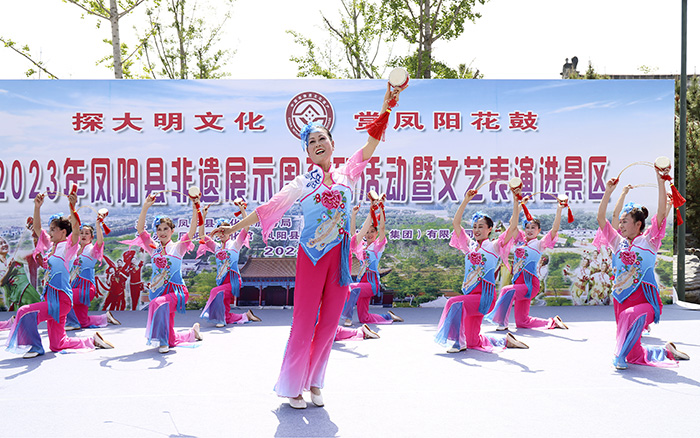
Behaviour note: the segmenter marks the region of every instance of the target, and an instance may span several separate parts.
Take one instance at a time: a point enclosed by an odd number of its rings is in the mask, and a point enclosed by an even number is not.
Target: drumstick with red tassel
[[[514,195],[515,200],[519,202],[525,216],[528,221],[532,221],[533,217],[525,204],[526,201],[523,197],[521,192],[523,187],[523,181],[518,177],[514,177],[508,181],[509,186]]]
[[[75,216],[78,226],[80,226],[81,222],[78,214],[75,208],[75,203],[71,202],[69,202],[69,206],[71,213]],[[70,195],[77,195],[78,186],[74,183],[71,187]]]
[[[108,209],[104,208],[103,208],[98,211],[97,223],[102,226],[103,231],[105,235],[108,235],[111,231],[111,230],[104,221],[105,218],[109,213]]]
[[[654,166],[661,179],[670,183],[671,191],[671,196],[673,201],[673,205],[676,210],[676,214],[677,224],[680,225],[684,222],[680,213],[679,207],[685,204],[686,200],[681,194],[675,186],[670,175],[671,163],[670,159],[666,157],[658,157],[655,161]]]

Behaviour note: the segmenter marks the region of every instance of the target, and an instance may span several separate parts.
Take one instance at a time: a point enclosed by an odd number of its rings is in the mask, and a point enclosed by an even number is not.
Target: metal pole
[[[679,151],[678,176],[678,189],[682,196],[686,197],[686,138],[687,122],[686,118],[687,100],[687,80],[686,69],[687,47],[687,0],[682,0],[682,23],[681,30],[682,34],[681,53],[680,96]],[[679,300],[685,301],[685,247],[686,225],[685,226],[686,210],[685,205],[680,207],[680,212],[684,223],[677,227],[677,291]]]

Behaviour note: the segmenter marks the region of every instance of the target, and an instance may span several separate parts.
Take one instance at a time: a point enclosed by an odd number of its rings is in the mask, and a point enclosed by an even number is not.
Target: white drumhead
[[[671,161],[668,157],[662,156],[661,156],[656,159],[654,165],[658,168],[663,170],[668,169],[671,167]]]
[[[518,177],[512,177],[508,182],[510,188],[515,189],[523,186],[523,184],[522,180]]]
[[[563,203],[568,202],[569,198],[566,194],[559,194],[557,197],[558,201],[561,203]]]
[[[188,193],[190,197],[194,198],[200,196],[201,192],[199,188],[195,186],[193,186],[188,189]]]
[[[234,205],[238,205],[244,202],[242,198],[238,197],[239,198],[235,198],[233,202]]]
[[[405,69],[401,67],[397,67],[390,72],[389,77],[389,82],[391,86],[396,87],[402,87],[408,82],[409,78],[408,73]]]
[[[102,216],[107,216],[109,212],[110,211],[106,208],[102,208],[98,210],[98,214]]]
[[[368,193],[368,198],[371,200],[379,200],[379,196],[376,191],[372,190],[371,189]]]

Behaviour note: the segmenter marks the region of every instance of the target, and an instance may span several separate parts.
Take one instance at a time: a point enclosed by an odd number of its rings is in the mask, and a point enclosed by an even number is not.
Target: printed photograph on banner
[[[0,277],[1,307],[17,308],[19,294],[29,300],[41,295],[43,268],[31,255],[34,235],[26,228],[37,194],[46,194],[41,220],[45,229],[50,215],[69,212],[68,193],[76,186],[80,219],[94,226],[99,208],[107,208],[104,260],[96,267],[97,294],[91,309],[140,310],[148,303],[149,289],[156,283],[150,258],[139,249],[119,242],[135,238],[135,224],[147,195],[158,195],[145,223],[150,224],[156,214],[170,216],[176,229],[173,239],[187,232],[193,216],[189,189],[200,189],[202,207],[208,207],[204,232],[212,232],[219,219],[237,223],[235,199],[245,200],[249,214],[311,165],[298,134],[309,121],[327,125],[334,141],[334,166],[340,166],[367,141],[366,127],[378,115],[377,98],[386,88],[386,80],[77,81],[0,81]],[[513,201],[507,180],[520,177],[529,212],[541,222],[542,236],[552,228],[559,194],[567,196],[573,221],[569,223],[566,209],[555,244],[539,261],[540,290],[533,297],[533,305],[610,305],[612,254],[592,244],[598,227],[596,215],[608,179],[620,176],[620,184],[607,208],[609,220],[622,186],[632,185],[628,198],[649,208],[647,228],[656,212],[657,188],[653,162],[660,156],[673,157],[674,81],[658,80],[413,80],[390,117],[385,142],[380,142],[349,202],[359,206],[358,222],[371,215],[369,192],[385,195],[387,245],[379,265],[384,298],[412,306],[461,293],[465,255],[450,246],[453,216],[469,188],[479,192],[466,207],[462,226],[470,233],[470,216],[479,209],[494,219],[494,229],[508,227]],[[293,305],[294,267],[303,221],[298,203],[283,216],[264,245],[260,228],[250,227],[250,248],[242,247],[238,260],[242,283],[238,304]],[[184,256],[182,271],[190,293],[189,308],[203,306],[217,280],[215,253],[197,256],[200,237],[194,237],[194,249]],[[655,269],[663,300],[672,297],[672,220],[670,215]],[[497,280],[502,287],[511,281],[511,272],[503,265]],[[357,275],[362,265],[355,259],[352,274]]]

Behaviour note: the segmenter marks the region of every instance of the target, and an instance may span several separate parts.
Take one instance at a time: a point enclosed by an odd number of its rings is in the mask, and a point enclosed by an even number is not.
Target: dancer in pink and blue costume
[[[262,321],[249,310],[244,314],[238,314],[231,312],[230,306],[234,297],[239,297],[242,283],[238,266],[240,251],[243,246],[250,248],[249,241],[248,227],[241,230],[235,240],[226,235],[222,239],[220,243],[205,235],[204,223],[200,227],[199,235],[204,236],[197,253],[198,258],[209,252],[215,254],[217,273],[216,280],[217,286],[212,289],[207,302],[200,317],[215,324],[216,327],[223,327],[227,324],[243,324],[250,321],[257,322]],[[247,216],[244,202],[235,205],[240,208],[241,220]],[[216,226],[230,226],[230,222],[219,218],[216,222]],[[209,206],[202,210],[204,220],[206,218]]]
[[[514,255],[512,284],[502,289],[493,310],[485,316],[486,320],[499,324],[497,330],[507,330],[510,310],[514,303],[514,312],[515,320],[517,328],[525,328],[568,329],[559,316],[546,319],[529,316],[532,297],[538,293],[540,288],[540,281],[537,275],[537,268],[541,257],[544,250],[554,247],[558,236],[558,232],[561,221],[561,216],[564,205],[559,203],[552,228],[542,239],[536,239],[541,230],[540,220],[536,219],[529,221],[523,217],[523,230],[519,231],[516,239]],[[528,200],[524,197],[523,202]]]
[[[384,133],[370,135],[365,145],[351,156],[345,164],[338,168],[332,168],[332,157],[335,144],[327,128],[318,123],[310,123],[301,131],[302,147],[313,163],[310,170],[289,183],[267,203],[259,207],[247,217],[232,227],[219,227],[212,233],[231,233],[260,221],[265,242],[274,225],[298,199],[301,203],[304,221],[297,258],[293,320],[291,331],[275,390],[280,397],[288,397],[291,407],[298,409],[307,408],[301,392],[310,389],[312,402],[319,407],[324,405],[321,392],[324,382],[326,367],[342,309],[352,280],[350,273],[350,245],[349,224],[352,191]],[[396,104],[401,89],[391,89],[388,85],[379,119],[386,121],[391,107]]]
[[[600,226],[593,243],[598,247],[606,246],[614,251],[612,265],[614,278],[612,295],[617,326],[616,343],[613,365],[620,370],[627,369],[629,363],[658,367],[677,367],[677,360],[688,360],[690,356],[677,350],[674,344],[669,342],[663,347],[641,345],[641,336],[644,328],[652,322],[658,323],[662,312],[662,305],[654,273],[657,254],[665,234],[667,209],[665,183],[657,170],[658,198],[657,215],[652,217],[650,227],[645,231],[645,221],[648,216],[646,207],[631,202],[623,205],[629,186],[624,188],[613,213],[620,220],[617,231],[606,219],[606,209],[612,193],[620,180],[616,178],[610,179],[606,184],[606,189],[600,204],[597,219]],[[663,218],[659,223],[658,216]]]
[[[79,249],[71,270],[71,285],[73,293],[73,307],[66,317],[66,330],[77,330],[83,328],[92,328],[105,327],[109,323],[116,325],[122,325],[109,311],[101,315],[88,315],[89,306],[96,293],[95,276],[95,265],[102,260],[104,247],[104,236],[102,227],[98,225],[96,230],[91,225],[81,224],[79,234]],[[92,243],[95,232],[97,236],[96,243]],[[97,214],[99,223],[101,215]]]
[[[113,348],[112,344],[108,342],[97,332],[90,338],[68,337],[65,331],[66,316],[72,307],[73,295],[69,280],[70,276],[69,268],[78,251],[78,234],[71,231],[79,225],[76,217],[72,212],[69,220],[58,214],[49,218],[49,233],[41,229],[40,209],[43,203],[45,194],[38,194],[34,201],[33,231],[39,236],[34,254],[49,252],[42,259],[45,263],[44,288],[41,302],[22,306],[18,311],[7,342],[7,351],[23,354],[26,359],[45,354],[38,330],[38,324],[46,320],[51,352],[56,352],[67,349]],[[74,193],[68,197],[72,205],[76,204],[77,198]]]
[[[383,209],[379,209],[378,229],[372,225],[371,215],[368,216],[359,232],[355,233],[356,216],[359,209],[359,204],[353,208],[351,220],[351,251],[362,264],[358,276],[359,282],[350,284],[350,292],[344,306],[341,316],[345,326],[351,326],[353,310],[356,304],[359,323],[390,324],[394,322],[403,322],[402,318],[390,311],[381,315],[369,313],[369,303],[373,296],[381,296],[380,281],[378,266],[387,242],[385,235],[385,213]],[[380,201],[373,201],[374,204]]]
[[[461,226],[461,220],[467,203],[477,194],[477,190],[469,189],[466,194],[453,219],[454,231],[449,245],[465,253],[465,274],[462,286],[462,296],[453,297],[448,300],[441,316],[435,341],[448,348],[447,353],[456,353],[469,348],[487,352],[491,352],[507,348],[528,348],[525,344],[517,340],[509,332],[505,337],[480,334],[483,317],[493,308],[496,271],[500,260],[506,261],[517,231],[517,222],[519,203],[514,201],[513,213],[508,229],[502,233],[495,242],[489,239],[493,226],[493,219],[481,212],[476,212],[472,217],[473,238],[469,237]]]
[[[170,348],[183,344],[188,344],[202,339],[199,329],[199,323],[195,323],[191,329],[183,332],[174,332],[174,316],[176,311],[184,314],[189,294],[182,278],[181,265],[184,254],[193,249],[192,239],[196,231],[198,214],[194,201],[191,225],[187,233],[178,242],[173,242],[174,224],[170,218],[157,214],[152,225],[159,242],[154,242],[150,234],[145,229],[147,211],[156,202],[156,194],[149,194],[144,203],[137,224],[138,235],[135,240],[121,242],[130,245],[137,245],[145,250],[151,257],[153,270],[150,285],[149,295],[150,299],[146,333],[146,337],[149,345],[158,345],[160,353],[167,353]]]

